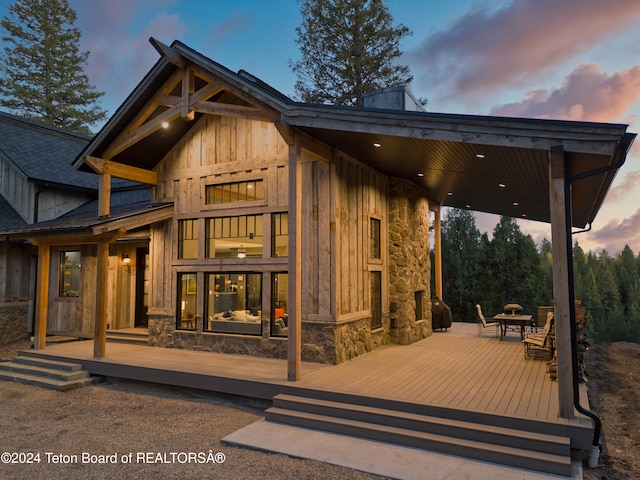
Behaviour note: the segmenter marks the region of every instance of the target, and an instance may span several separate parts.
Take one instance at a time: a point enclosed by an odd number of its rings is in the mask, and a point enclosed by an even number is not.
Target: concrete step
[[[88,385],[101,381],[101,377],[91,377],[87,371],[82,369],[82,365],[68,362],[64,362],[31,356],[30,352],[22,352],[10,361],[0,363],[0,379],[48,388],[63,391]]]
[[[571,451],[568,438],[464,421],[439,418],[387,409],[286,395],[277,395],[273,401],[273,407],[265,411],[265,418],[270,421],[402,445],[496,463],[566,476],[571,476]]]

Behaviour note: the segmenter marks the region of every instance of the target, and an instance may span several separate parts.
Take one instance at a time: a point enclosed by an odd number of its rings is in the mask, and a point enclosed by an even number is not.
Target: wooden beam
[[[284,121],[280,119],[276,119],[274,123],[277,130],[287,145],[292,146],[295,141],[295,133],[289,124]]]
[[[149,40],[152,45],[165,60],[183,69],[187,64],[187,60],[174,49],[166,45],[155,38],[151,37]]]
[[[561,417],[570,419],[574,417],[573,380],[572,376],[570,312],[570,303],[569,288],[574,288],[569,283],[569,279],[567,263],[569,252],[567,248],[567,236],[565,204],[565,153],[563,147],[551,147],[549,154],[549,182],[551,233],[552,239],[554,316],[556,336],[556,349],[558,376],[559,413]]]
[[[109,175],[114,177],[151,185],[157,185],[158,180],[157,172],[131,166],[97,157],[87,156],[85,161],[96,173]]]
[[[195,117],[195,112],[191,108],[190,103],[190,99],[195,90],[195,79],[193,70],[187,65],[183,71],[182,88],[181,111],[182,118],[188,121],[193,121]]]
[[[181,105],[170,108],[142,125],[138,128],[132,131],[126,131],[119,135],[113,143],[107,148],[103,154],[103,158],[110,159],[155,132],[163,128],[163,123],[169,123],[177,118],[181,116]]]
[[[260,121],[273,122],[276,117],[274,113],[257,107],[237,105],[217,102],[201,101],[192,105],[192,108],[196,111],[207,114],[230,116],[248,118]]]
[[[34,327],[34,335],[35,333],[34,346],[35,349],[44,349],[46,345],[46,337],[48,310],[49,280],[50,276],[50,261],[51,249],[49,245],[40,245],[38,249],[38,270],[37,277],[38,279],[36,297],[36,324]]]
[[[288,216],[289,226],[289,235],[288,240],[289,244],[288,287],[288,310],[289,316],[288,329],[288,381],[296,381],[300,379],[301,357],[301,318],[302,314],[301,303],[302,279],[302,228],[301,224],[302,206],[302,177],[301,150],[297,141],[289,149],[289,212]]]

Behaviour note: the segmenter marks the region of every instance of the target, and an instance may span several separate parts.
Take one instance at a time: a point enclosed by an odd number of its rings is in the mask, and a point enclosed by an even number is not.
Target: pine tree
[[[297,40],[302,56],[301,60],[290,63],[297,77],[296,90],[303,101],[314,103],[328,103],[352,106],[362,106],[363,93],[383,87],[407,85],[412,81],[408,66],[394,64],[401,54],[399,47],[400,40],[410,34],[410,30],[404,25],[393,26],[393,19],[383,0],[303,0],[301,5],[302,25],[296,28]]]
[[[4,51],[0,57],[0,104],[10,109],[14,113],[27,118],[40,120],[51,125],[86,134],[90,133],[89,127],[105,118],[107,113],[97,105],[97,101],[104,93],[96,91],[83,71],[90,52],[79,52],[80,30],[75,27],[76,13],[69,5],[68,0],[18,0],[8,7],[9,15],[2,19]]]

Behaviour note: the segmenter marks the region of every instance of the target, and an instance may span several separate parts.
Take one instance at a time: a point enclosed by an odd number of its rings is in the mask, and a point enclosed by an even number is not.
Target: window
[[[264,199],[264,191],[263,180],[255,180],[214,185],[208,185],[206,188],[206,204],[221,204],[237,202],[255,201]]]
[[[372,317],[371,322],[371,328],[374,329],[382,327],[382,275],[380,271],[370,271],[371,291],[371,313]]]
[[[272,304],[271,308],[272,314],[270,323],[272,336],[282,336],[286,337],[288,334],[288,311],[287,307],[288,289],[288,273],[274,273],[272,279]]]
[[[228,258],[263,257],[263,215],[247,215],[243,216],[213,218],[207,220],[206,228],[207,232],[206,253],[206,258]]]
[[[204,331],[224,333],[262,335],[262,273],[242,273],[216,274],[207,274],[206,320],[204,327]]]
[[[178,223],[179,234],[178,235],[178,259],[193,259],[198,258],[198,219],[192,219],[190,220],[180,220]]]
[[[272,215],[272,257],[288,256],[288,213],[276,213]]]
[[[424,313],[423,300],[425,292],[423,290],[414,292],[415,306],[415,319],[420,320],[424,319]]]
[[[180,273],[178,276],[178,302],[177,323],[176,328],[181,329],[195,330],[196,324],[197,287],[197,273]]]
[[[381,231],[381,224],[379,219],[371,218],[370,221],[370,258],[377,259],[381,259],[381,243],[380,239]]]
[[[81,251],[63,251],[60,255],[59,295],[65,297],[79,297],[79,293],[81,281]]]

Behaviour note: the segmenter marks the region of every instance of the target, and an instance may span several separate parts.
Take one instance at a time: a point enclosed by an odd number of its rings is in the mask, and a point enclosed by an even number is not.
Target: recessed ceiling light
[[[517,202],[513,202],[512,204],[513,206],[517,206],[520,204]]]
[[[524,218],[527,218],[527,214],[523,213],[521,216]]]
[[[471,208],[469,204],[466,204],[465,207],[469,209],[470,208]]]
[[[381,144],[379,143],[374,143],[373,146],[377,148],[380,148],[381,146]]]
[[[165,121],[166,122],[162,122],[162,128],[167,129],[169,127],[169,123]]]
[[[476,158],[482,159],[486,157],[485,156],[484,154],[476,154],[476,156],[475,154]]]
[[[498,186],[502,188],[504,188],[507,186],[503,183],[499,183]]]
[[[424,173],[418,173],[418,175],[417,173],[418,177],[424,177]]]
[[[448,192],[447,194],[448,196],[452,196],[454,194],[452,192]]]

